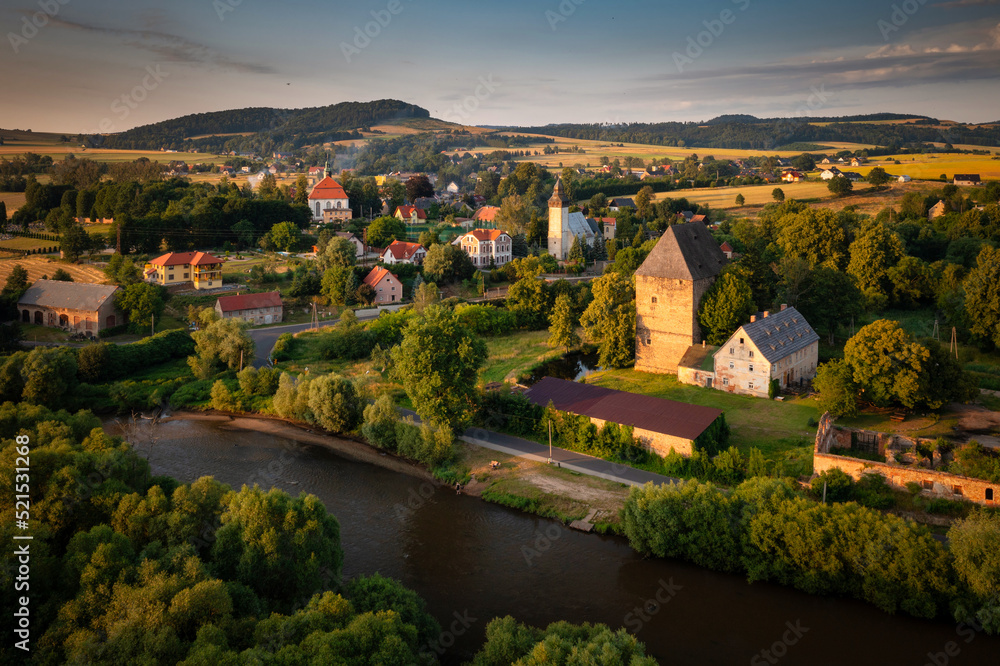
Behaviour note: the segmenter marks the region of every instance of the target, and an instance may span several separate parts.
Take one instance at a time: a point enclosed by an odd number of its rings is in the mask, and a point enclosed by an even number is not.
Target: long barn
[[[695,440],[724,414],[721,410],[559,379],[546,377],[527,390],[524,395],[535,404],[545,407],[551,402],[556,410],[588,417],[600,428],[606,421],[633,427],[633,435],[660,456],[667,456],[672,448],[685,457],[691,455]]]

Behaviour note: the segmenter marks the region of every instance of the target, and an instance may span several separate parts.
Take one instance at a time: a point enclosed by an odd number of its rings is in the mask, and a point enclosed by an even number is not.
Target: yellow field
[[[45,275],[51,277],[56,270],[61,268],[69,273],[76,282],[82,282],[103,283],[106,279],[101,270],[91,265],[78,265],[65,263],[52,258],[36,256],[22,258],[0,260],[0,284],[4,283],[15,265],[19,264],[27,270],[30,282],[40,279]]]
[[[0,240],[0,246],[6,249],[25,250],[37,250],[39,249],[48,250],[59,247],[59,241],[44,240],[22,237],[15,237],[7,240]]]
[[[184,152],[170,153],[157,151],[84,149],[74,142],[66,143],[35,141],[7,141],[0,148],[0,156],[9,156],[30,152],[51,157],[55,160],[61,160],[71,153],[80,158],[87,158],[95,161],[112,163],[117,162],[129,162],[144,157],[150,160],[164,163],[172,161],[182,161],[194,163],[222,164],[228,158],[204,153],[188,153]]]
[[[707,205],[714,209],[739,209],[734,200],[738,194],[743,194],[746,206],[758,206],[773,202],[772,192],[776,188],[782,189],[787,199],[807,200],[834,197],[829,191],[826,181],[816,182],[783,183],[734,187],[689,189],[658,193],[654,196],[654,200],[661,201],[666,198],[685,198],[689,201]],[[855,183],[855,192],[862,192],[868,189],[864,183]]]
[[[24,193],[0,192],[0,201],[3,201],[6,205],[7,215],[12,216],[15,211],[25,204],[26,200],[26,195]]]
[[[938,179],[941,174],[946,174],[950,181],[956,173],[978,173],[982,179],[993,180],[1000,180],[1000,160],[995,160],[985,156],[969,155],[898,155],[896,156],[881,157],[862,167],[844,167],[843,170],[855,171],[865,176],[876,166],[880,166],[894,176],[907,175],[915,179]],[[893,160],[899,160],[901,164],[895,165]]]

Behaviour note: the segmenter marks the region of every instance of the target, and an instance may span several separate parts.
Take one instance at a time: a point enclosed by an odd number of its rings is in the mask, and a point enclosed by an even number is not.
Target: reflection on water
[[[482,642],[487,621],[508,614],[540,627],[557,620],[601,622],[635,632],[661,664],[744,664],[782,638],[788,621],[809,629],[780,662],[784,664],[925,664],[929,653],[942,652],[949,641],[956,641],[962,650],[958,664],[997,664],[1000,640],[979,635],[967,645],[953,624],[890,616],[859,602],[811,596],[769,584],[748,585],[741,577],[725,575],[671,561],[642,559],[622,539],[577,533],[558,524],[487,503],[417,478],[341,457],[319,446],[299,444],[280,437],[205,422],[171,421],[161,424],[158,440],[150,452],[154,473],[171,475],[187,482],[207,474],[236,487],[253,483],[317,495],[341,523],[345,578],[378,572],[401,580],[427,600],[428,608],[447,628],[457,614],[476,619],[445,657],[446,663],[460,663]],[[646,604],[662,589],[674,589],[673,597],[660,593],[667,603]]]
[[[565,355],[561,358],[550,361],[540,366],[531,372],[529,376],[520,378],[524,384],[531,385],[546,377],[553,377],[573,381],[577,381],[599,370],[598,363],[599,355],[595,352],[574,352]]]

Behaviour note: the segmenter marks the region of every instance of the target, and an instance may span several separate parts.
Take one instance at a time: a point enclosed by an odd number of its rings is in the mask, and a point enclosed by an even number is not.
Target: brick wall
[[[708,278],[694,282],[646,276],[636,276],[637,337],[635,370],[663,374],[677,373],[678,364],[689,347],[701,341],[701,332],[697,320],[697,313],[701,298],[713,282],[715,278]]]

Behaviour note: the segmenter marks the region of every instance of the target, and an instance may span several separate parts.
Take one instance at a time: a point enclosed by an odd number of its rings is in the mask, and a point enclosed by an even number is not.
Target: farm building
[[[73,330],[91,336],[106,328],[111,328],[125,323],[125,317],[115,307],[114,298],[120,287],[114,285],[68,282],[41,279],[34,282],[18,301],[18,308],[21,322]]]
[[[242,319],[254,325],[280,323],[283,318],[283,305],[279,291],[262,293],[242,294],[219,297],[216,302],[215,309],[221,318]]]
[[[724,415],[721,410],[579,383],[550,377],[546,377],[528,389],[524,395],[535,404],[544,407],[551,403],[556,410],[587,417],[598,427],[610,422],[633,427],[633,435],[657,455],[666,456],[672,449],[681,455],[690,456],[698,438]]]
[[[954,177],[953,184],[961,186],[977,186],[982,184],[980,174],[956,174]]]

